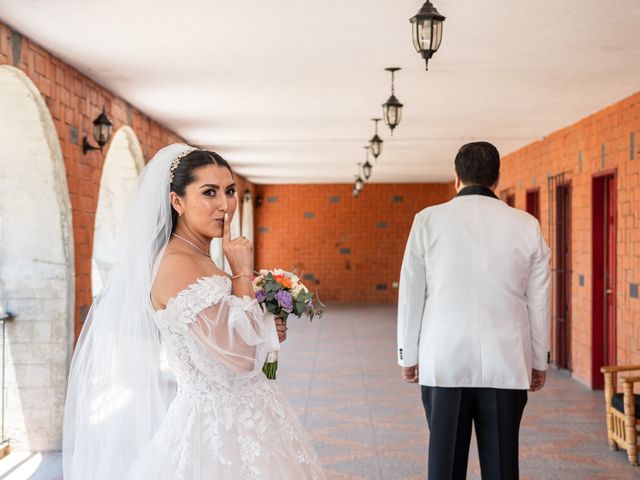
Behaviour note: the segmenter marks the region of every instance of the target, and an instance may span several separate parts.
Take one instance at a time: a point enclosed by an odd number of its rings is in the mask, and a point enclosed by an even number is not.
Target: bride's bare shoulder
[[[154,309],[160,309],[165,308],[167,301],[192,284],[196,282],[198,278],[215,274],[218,269],[212,264],[205,264],[193,255],[179,250],[173,250],[167,249],[161,259],[155,279],[151,289],[151,298]]]

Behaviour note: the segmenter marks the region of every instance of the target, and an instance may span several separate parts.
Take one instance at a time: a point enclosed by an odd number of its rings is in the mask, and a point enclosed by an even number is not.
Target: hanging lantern
[[[381,154],[383,141],[378,134],[378,122],[382,119],[378,118],[371,119],[375,122],[375,132],[374,136],[370,139],[369,143],[371,148],[371,151],[377,162],[377,157]]]
[[[393,136],[393,130],[401,122],[403,104],[401,104],[395,96],[394,91],[394,73],[401,69],[397,67],[390,67],[385,69],[386,70],[391,72],[391,95],[387,101],[387,102],[382,105],[383,109],[383,115],[385,123],[388,125],[391,131],[391,135]]]
[[[91,150],[101,150],[109,141],[112,131],[112,124],[106,114],[104,106],[103,111],[93,122],[93,137],[99,147],[95,147],[90,144],[86,136],[83,139],[83,153],[85,154]]]
[[[363,189],[364,183],[360,173],[361,169],[359,166],[363,164],[359,162],[358,164],[357,162],[358,168],[358,174],[356,175],[356,179],[353,187],[360,191]]]
[[[410,19],[412,26],[412,36],[414,48],[420,53],[425,60],[426,70],[428,70],[428,61],[439,48],[442,40],[442,36],[443,22],[446,18],[438,13],[435,7],[427,0],[416,15]]]
[[[372,171],[372,166],[369,161],[369,151],[371,147],[369,146],[365,146],[366,152],[366,161],[363,166],[362,168],[362,172],[365,180],[367,180],[370,178]]]

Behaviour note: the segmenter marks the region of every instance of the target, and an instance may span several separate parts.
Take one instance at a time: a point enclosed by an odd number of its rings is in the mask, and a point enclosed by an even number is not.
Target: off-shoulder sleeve
[[[261,370],[268,353],[279,348],[279,343],[274,321],[272,316],[265,316],[257,301],[246,296],[242,298],[231,295],[226,295],[216,302],[202,309],[186,322],[187,331],[198,344],[203,348],[216,360],[235,372],[246,374],[254,374]]]
[[[231,282],[228,277],[213,276],[200,278],[167,302],[167,307],[158,318],[159,322],[170,330],[178,331],[185,339],[192,359],[200,368],[207,370],[211,362],[223,365],[240,376],[252,376],[260,371],[269,352],[279,350],[279,342],[273,316],[264,314],[258,302],[248,296],[240,297],[231,294]]]

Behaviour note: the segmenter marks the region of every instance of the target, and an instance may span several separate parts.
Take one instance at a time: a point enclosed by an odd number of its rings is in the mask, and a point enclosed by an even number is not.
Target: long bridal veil
[[[140,451],[150,440],[160,423],[171,399],[171,380],[161,367],[161,347],[159,333],[154,322],[150,294],[157,261],[171,234],[171,206],[169,200],[169,170],[172,161],[193,147],[183,144],[173,144],[160,150],[146,166],[128,203],[114,266],[101,295],[96,299],[88,314],[71,362],[64,421],[63,444],[63,466],[65,480],[112,480],[124,478]]]

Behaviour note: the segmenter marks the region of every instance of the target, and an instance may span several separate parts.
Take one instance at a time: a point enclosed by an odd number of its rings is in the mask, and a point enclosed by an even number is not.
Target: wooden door
[[[555,345],[555,362],[558,367],[564,369],[571,369],[571,350],[570,346],[571,340],[570,336],[571,332],[571,233],[570,229],[571,221],[571,191],[570,184],[566,183],[556,186],[556,243],[555,248],[556,258],[555,281],[555,295],[556,299],[555,308],[555,330],[556,334]]]
[[[506,204],[510,206],[511,207],[515,207],[515,194],[513,193],[509,193],[508,195],[507,193],[505,200]]]
[[[539,189],[531,190],[526,192],[526,211],[540,221],[540,210]]]

